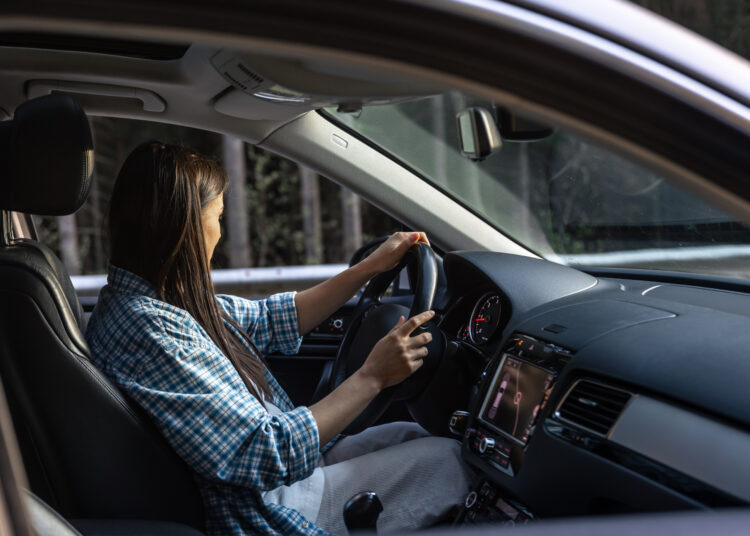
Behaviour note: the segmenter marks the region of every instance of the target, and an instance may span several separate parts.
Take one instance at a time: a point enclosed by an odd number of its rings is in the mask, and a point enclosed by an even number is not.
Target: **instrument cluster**
[[[481,297],[476,303],[472,311],[468,327],[469,338],[477,345],[482,345],[488,342],[498,330],[503,311],[501,298],[496,292],[488,292]]]
[[[449,312],[449,316],[460,318],[449,332],[455,333],[456,340],[472,343],[476,346],[483,346],[492,340],[504,324],[507,311],[501,296],[497,291],[488,291],[472,302],[464,300],[457,308]]]

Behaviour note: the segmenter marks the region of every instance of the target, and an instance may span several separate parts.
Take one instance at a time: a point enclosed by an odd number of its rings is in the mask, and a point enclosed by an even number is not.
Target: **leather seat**
[[[111,518],[170,521],[204,530],[204,518],[201,497],[190,471],[136,406],[119,393],[116,387],[92,365],[81,327],[81,309],[73,287],[63,265],[53,252],[38,242],[8,238],[9,211],[49,215],[72,214],[86,199],[92,177],[93,151],[88,121],[80,106],[69,96],[52,95],[26,102],[15,111],[14,119],[0,124],[0,209],[3,213],[3,243],[0,247],[0,370],[32,491],[66,518]]]

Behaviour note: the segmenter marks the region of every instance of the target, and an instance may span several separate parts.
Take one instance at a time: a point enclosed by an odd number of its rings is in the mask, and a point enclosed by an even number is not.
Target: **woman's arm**
[[[330,279],[307,290],[297,293],[295,299],[297,311],[299,331],[300,336],[307,333],[327,318],[343,305],[349,299],[370,279],[379,273],[394,268],[409,248],[418,241],[428,242],[424,233],[408,232],[400,232],[394,234],[375,251],[365,259]]]
[[[309,289],[297,293],[295,298],[300,336],[306,333],[322,322],[337,310],[361,288],[366,282],[377,274],[362,261],[331,278]]]
[[[234,366],[216,346],[210,343],[194,319],[186,313],[170,311],[147,302],[140,305],[119,304],[128,314],[117,315],[107,331],[92,344],[92,352],[98,355],[118,356],[106,370],[107,374],[148,413],[172,447],[193,470],[205,478],[264,491],[295,482],[310,475],[317,465],[320,447],[316,422],[309,408],[301,407],[271,416],[261,401],[250,394]]]

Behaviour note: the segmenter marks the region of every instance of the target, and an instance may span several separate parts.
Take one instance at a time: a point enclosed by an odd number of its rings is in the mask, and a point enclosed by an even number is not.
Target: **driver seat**
[[[126,399],[110,381],[93,366],[82,331],[82,311],[67,271],[54,253],[38,241],[13,239],[10,211],[48,215],[72,214],[83,204],[91,184],[93,169],[93,152],[90,129],[84,112],[70,96],[50,95],[26,102],[16,109],[13,121],[0,122],[0,232],[0,371],[32,491],[67,519],[127,519],[172,521],[204,531],[204,515],[201,496],[189,470],[137,406]]]

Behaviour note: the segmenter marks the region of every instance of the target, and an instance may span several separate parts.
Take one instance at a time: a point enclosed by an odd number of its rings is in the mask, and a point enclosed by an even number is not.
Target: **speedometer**
[[[500,321],[502,310],[502,306],[500,296],[495,293],[487,293],[478,300],[472,312],[469,327],[469,334],[472,341],[476,344],[483,344],[488,342],[497,329]]]

